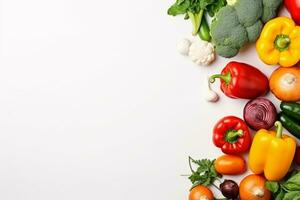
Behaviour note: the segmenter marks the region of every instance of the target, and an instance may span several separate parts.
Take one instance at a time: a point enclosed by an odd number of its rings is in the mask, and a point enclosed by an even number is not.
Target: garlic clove
[[[207,87],[206,91],[205,98],[208,102],[212,102],[213,103],[218,101],[219,100],[219,96],[216,92],[211,89],[211,86],[210,79],[208,76],[207,79],[204,81],[207,83],[205,83]]]
[[[219,99],[219,97],[217,93],[213,91],[209,90],[210,91],[207,91],[206,97],[205,97],[208,102],[217,102]]]

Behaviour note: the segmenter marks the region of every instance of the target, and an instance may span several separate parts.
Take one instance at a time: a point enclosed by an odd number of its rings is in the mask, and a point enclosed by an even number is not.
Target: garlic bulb
[[[207,86],[206,94],[205,95],[205,99],[209,102],[217,102],[219,99],[219,95],[211,89],[211,84],[209,80],[209,76],[205,81],[207,83],[205,83]]]

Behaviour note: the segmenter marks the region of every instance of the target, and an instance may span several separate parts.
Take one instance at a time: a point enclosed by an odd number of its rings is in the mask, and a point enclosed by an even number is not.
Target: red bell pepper
[[[251,143],[251,137],[249,129],[246,124],[243,120],[237,117],[232,116],[228,116],[223,118],[215,125],[213,132],[213,141],[215,145],[216,146],[220,148],[221,148],[222,152],[226,154],[238,154],[243,153],[249,150]]]
[[[284,1],[285,5],[289,11],[294,21],[299,25],[300,25],[300,0],[286,0]]]
[[[261,71],[254,67],[250,65],[244,63],[234,62],[229,62],[223,70],[222,70],[221,74],[214,75],[210,77],[210,83],[214,83],[216,78],[221,78],[221,89],[226,96],[233,98],[254,99],[265,94],[269,91],[269,83],[268,79]]]

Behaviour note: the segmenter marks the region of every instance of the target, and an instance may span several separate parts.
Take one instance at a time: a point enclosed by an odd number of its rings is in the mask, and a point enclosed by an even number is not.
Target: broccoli
[[[265,23],[277,16],[277,13],[280,6],[282,2],[282,0],[263,0],[263,12],[262,19],[263,23]]]
[[[216,52],[220,55],[227,58],[235,56],[244,45],[249,42],[255,42],[257,39],[262,29],[264,23],[265,23],[276,16],[278,9],[282,2],[282,0],[227,0],[227,5],[219,10],[212,22],[211,27],[211,32],[212,40],[216,47]]]
[[[257,39],[257,35],[258,37],[263,27],[263,24],[261,20],[258,20],[256,23],[251,26],[246,27],[247,32],[248,36],[248,39],[250,43],[255,42]]]
[[[261,17],[263,12],[263,8],[262,1],[260,0],[250,0],[252,1],[246,0],[238,0],[234,5],[234,7],[236,11],[237,12],[238,18],[241,24],[246,27],[250,26],[257,22]]]

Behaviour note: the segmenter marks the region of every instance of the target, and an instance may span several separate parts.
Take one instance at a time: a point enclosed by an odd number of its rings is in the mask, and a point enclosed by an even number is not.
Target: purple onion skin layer
[[[268,130],[273,127],[273,126],[277,119],[277,112],[276,108],[273,103],[269,100],[265,98],[260,97],[253,100],[249,101],[246,105],[244,109],[244,119],[248,126],[252,129],[258,131],[256,130],[264,129]]]

